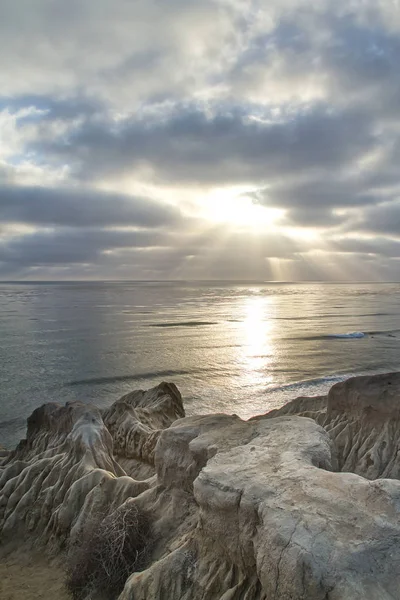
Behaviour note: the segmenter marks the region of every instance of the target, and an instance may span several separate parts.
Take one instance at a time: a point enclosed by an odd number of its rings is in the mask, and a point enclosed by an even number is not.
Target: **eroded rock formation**
[[[120,465],[133,477],[142,479],[154,474],[154,453],[156,444],[162,430],[170,426],[172,422],[185,416],[182,400],[180,393],[175,385],[164,382],[149,391],[136,390],[125,395],[103,412],[103,420],[113,439],[113,449]]]
[[[266,416],[270,418],[285,415],[294,415],[310,417],[323,426],[334,441],[337,454],[339,471],[354,472],[369,479],[386,478],[400,479],[400,373],[389,373],[380,375],[354,377],[333,386],[327,395],[313,398],[297,398],[280,409],[270,412]]]
[[[30,538],[57,553],[72,552],[91,530],[88,524],[95,513],[103,519],[130,506],[150,520],[149,541],[145,561],[126,580],[118,600],[324,600],[400,600],[400,483],[397,468],[398,421],[400,401],[400,373],[369,378],[357,378],[333,387],[327,398],[297,399],[279,411],[244,421],[237,416],[220,414],[185,418],[180,394],[173,384],[163,384],[147,392],[132,392],[102,414],[95,407],[72,403],[64,407],[48,404],[34,412],[28,422],[27,439],[2,460],[0,486],[0,523],[3,544],[10,540]],[[97,599],[95,581],[86,598]]]

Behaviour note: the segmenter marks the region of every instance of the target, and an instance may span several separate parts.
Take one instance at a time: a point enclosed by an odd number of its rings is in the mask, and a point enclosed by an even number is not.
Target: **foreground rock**
[[[298,399],[284,410],[305,414],[309,417],[270,414],[243,421],[239,417],[220,414],[181,418],[184,414],[179,392],[172,384],[162,384],[147,393],[137,392],[122,399],[102,415],[95,407],[72,404],[62,407],[46,404],[29,419],[27,440],[4,459],[0,484],[0,513],[3,544],[28,537],[56,552],[74,554],[93,537],[93,514],[107,526],[122,522],[118,515],[138,514],[137,522],[150,523],[141,548],[136,547],[136,559],[119,589],[106,596],[127,600],[171,599],[228,600],[315,600],[400,599],[400,482],[396,480],[396,460],[393,455],[398,436],[394,423],[398,418],[400,374],[357,379],[333,387],[327,399]],[[75,591],[75,598],[105,598],[89,568],[86,585]],[[369,452],[372,461],[379,457],[378,477],[388,471],[393,478],[371,480],[373,472],[366,458]],[[128,476],[120,463],[125,461],[131,473],[139,473],[141,463],[150,476],[141,480]],[[347,463],[367,472],[369,479],[344,471]],[[387,454],[381,451],[383,436],[392,436]]]

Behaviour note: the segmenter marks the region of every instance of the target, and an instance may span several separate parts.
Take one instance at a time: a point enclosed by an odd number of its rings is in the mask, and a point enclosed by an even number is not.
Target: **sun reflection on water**
[[[273,331],[273,322],[271,319],[271,312],[272,306],[271,297],[255,296],[246,299],[244,307],[244,318],[242,331],[243,357],[243,378],[245,386],[257,387],[263,389],[272,382],[273,377],[269,370],[272,365],[274,358]]]

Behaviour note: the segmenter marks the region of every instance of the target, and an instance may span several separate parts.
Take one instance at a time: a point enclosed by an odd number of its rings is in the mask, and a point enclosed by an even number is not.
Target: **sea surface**
[[[78,282],[74,283],[2,283],[0,288],[0,443],[10,448],[24,435],[26,419],[34,408],[46,402],[84,401],[104,407],[132,389],[147,389],[164,380],[176,382],[183,395],[187,414],[215,412],[235,413],[245,418],[279,407],[296,396],[323,394],[335,383],[352,375],[400,370],[400,284],[243,283],[189,282]]]

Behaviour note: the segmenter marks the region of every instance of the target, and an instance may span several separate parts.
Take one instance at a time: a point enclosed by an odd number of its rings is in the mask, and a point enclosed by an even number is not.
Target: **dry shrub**
[[[133,572],[142,570],[146,565],[150,543],[150,525],[148,516],[138,510],[135,504],[128,501],[114,512],[107,516],[99,515],[91,520],[84,530],[82,542],[70,549],[68,557],[67,572],[67,587],[74,600],[82,600],[92,598],[101,598],[105,600],[114,600],[121,592],[127,579]]]

